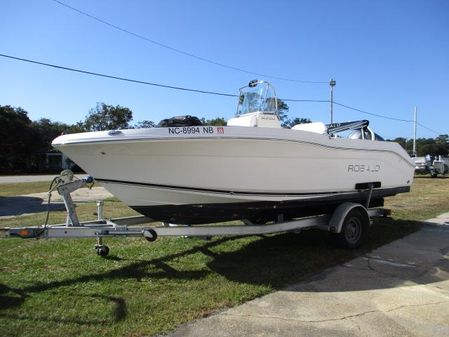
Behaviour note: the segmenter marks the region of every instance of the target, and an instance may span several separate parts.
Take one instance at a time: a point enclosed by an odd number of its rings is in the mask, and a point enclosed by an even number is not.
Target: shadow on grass
[[[0,284],[0,316],[7,319],[41,321],[53,321],[56,323],[68,323],[84,325],[98,325],[120,321],[127,317],[126,304],[124,298],[98,295],[89,295],[87,296],[106,299],[113,303],[115,307],[112,320],[103,320],[94,318],[90,319],[74,318],[61,318],[41,317],[37,312],[30,315],[13,314],[1,311],[19,307],[24,303],[26,299],[34,293],[38,293],[48,291],[53,291],[54,289],[92,282],[100,282],[104,281],[133,279],[139,282],[146,278],[156,279],[160,278],[192,280],[203,278],[211,272],[205,271],[179,271],[167,264],[166,262],[200,252],[199,247],[195,247],[179,253],[168,255],[158,259],[154,259],[146,261],[137,261],[125,267],[115,269],[102,273],[85,275],[75,278],[69,278],[62,280],[36,284],[20,289],[11,288],[3,284]],[[224,238],[208,242],[205,246],[217,246],[227,241],[236,239],[234,238]],[[126,260],[114,256],[110,256],[106,259],[113,261],[117,261]],[[75,297],[84,297],[87,295],[72,295]]]
[[[414,179],[432,179],[430,180],[439,179],[449,179],[449,176],[445,175],[439,175],[435,177],[433,177],[429,175],[416,175],[415,174]]]
[[[143,261],[139,260],[124,267],[97,274],[85,275],[75,278],[34,285],[21,289],[25,293],[45,291],[56,288],[84,282],[120,279],[133,279],[140,281],[145,278],[155,279],[160,278],[193,280],[205,277],[210,271],[179,271],[166,263],[200,252],[214,258],[207,265],[211,270],[220,274],[231,280],[252,284],[270,285],[276,288],[283,287],[302,278],[303,276],[349,260],[416,231],[421,227],[420,222],[395,220],[387,218],[370,228],[370,239],[362,248],[351,250],[337,247],[332,244],[329,233],[314,229],[301,232],[300,234],[288,233],[267,236],[244,246],[240,250],[229,252],[214,252],[214,248],[226,242],[239,239],[238,237],[216,239],[205,243],[201,243],[182,252],[166,255],[161,258]],[[112,255],[105,258],[112,261],[120,261],[124,259]]]
[[[26,298],[26,294],[23,290],[11,288],[3,284],[0,284],[0,310],[3,308],[10,308],[20,306],[24,302]]]
[[[106,296],[94,294],[88,295],[72,295],[78,299],[84,297],[86,301],[91,303],[94,300],[99,300],[106,304],[110,304],[113,306],[110,319],[102,319],[94,318],[84,319],[80,317],[49,317],[49,315],[43,315],[38,312],[34,312],[30,315],[26,315],[7,313],[2,313],[0,310],[0,318],[4,318],[8,319],[30,321],[41,322],[39,321],[52,322],[59,324],[64,323],[82,325],[104,325],[109,324],[123,320],[127,317],[127,308],[125,300],[123,298],[114,296]],[[0,302],[3,309],[3,304],[8,304],[8,301],[3,302],[4,298],[0,295]],[[16,304],[20,305],[25,301],[25,297],[21,298]],[[9,298],[15,298],[14,296]]]
[[[48,205],[43,199],[35,197],[21,196],[15,196],[1,197],[0,195],[0,216],[19,216],[25,214],[44,212],[48,211]],[[61,211],[66,209],[63,203],[51,203],[49,206],[51,211]]]
[[[342,263],[347,262],[356,257],[361,256],[378,247],[417,231],[421,226],[419,222],[382,219],[379,223],[372,227],[370,239],[363,248],[355,250],[342,249],[329,244],[329,233],[316,230],[304,231],[300,234],[288,233],[263,237],[245,245],[240,249],[229,252],[219,248],[228,242],[240,238],[219,238],[205,243],[197,242],[195,246],[179,253],[169,254],[160,258],[144,261],[136,261],[126,266],[100,273],[85,275],[78,277],[32,285],[21,289],[11,289],[4,285],[0,287],[0,310],[21,306],[25,299],[32,294],[84,283],[133,279],[139,282],[149,278],[158,279],[199,280],[214,272],[219,274],[230,280],[241,283],[270,286],[274,289],[281,289],[305,279],[310,276],[323,271],[327,268]],[[195,254],[199,252],[213,258],[207,264],[210,270],[178,270],[168,264],[172,261]],[[126,303],[122,298],[108,297],[107,301],[112,302],[115,307],[112,320],[116,322],[122,320],[126,317]],[[96,320],[79,322],[75,318],[72,323],[87,324],[102,324],[106,322]],[[125,260],[112,256],[107,258],[112,261]]]

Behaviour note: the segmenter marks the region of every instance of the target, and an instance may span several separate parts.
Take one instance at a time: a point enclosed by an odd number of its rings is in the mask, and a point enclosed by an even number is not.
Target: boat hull
[[[255,224],[262,224],[271,221],[275,221],[279,220],[279,215],[284,220],[319,214],[331,213],[339,205],[344,202],[354,202],[361,203],[370,207],[378,207],[383,206],[384,201],[384,197],[391,196],[400,193],[409,192],[410,186],[395,188],[374,190],[370,197],[369,189],[350,193],[332,193],[321,195],[313,195],[309,194],[290,199],[283,201],[241,201],[235,197],[232,201],[222,198],[228,202],[219,203],[213,202],[190,203],[194,198],[190,198],[188,203],[178,204],[147,205],[131,206],[133,209],[142,214],[157,220],[170,223],[193,224],[197,224],[245,219]]]
[[[375,185],[373,203],[380,203],[383,197],[409,190],[413,177],[414,165],[397,143],[340,139],[298,130],[233,127],[189,127],[184,128],[164,128],[140,130],[125,130],[114,133],[101,132],[62,136],[56,139],[53,145],[63,152],[125,203],[139,212],[157,220],[179,223],[202,223],[227,220],[255,218],[265,214],[276,215],[281,213],[298,216],[308,213],[323,212],[344,201],[366,201],[366,188],[370,182]]]

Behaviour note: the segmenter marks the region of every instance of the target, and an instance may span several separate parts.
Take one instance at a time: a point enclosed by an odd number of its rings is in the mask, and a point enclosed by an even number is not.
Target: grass
[[[435,217],[437,215],[449,211],[449,178],[445,177],[432,178],[426,175],[420,175],[415,178],[411,193],[400,194],[394,197],[387,198],[385,203],[386,207],[391,208],[394,213],[394,217],[402,219],[419,220],[423,220]]]
[[[109,258],[100,258],[94,254],[92,239],[66,240],[36,240],[6,239],[0,240],[0,336],[149,336],[169,331],[183,323],[244,302],[301,280],[328,267],[348,260],[419,229],[420,225],[415,221],[449,211],[449,179],[436,179],[416,178],[411,193],[389,198],[385,203],[394,210],[394,219],[380,219],[372,229],[369,242],[362,248],[352,251],[336,248],[328,244],[326,233],[313,230],[305,231],[299,235],[290,233],[260,237],[256,236],[240,238],[215,238],[209,241],[179,238],[162,238],[150,244],[141,239],[108,239],[107,244],[112,248]],[[128,215],[133,212],[119,202],[112,200],[106,202],[106,214],[111,216]],[[6,226],[15,221],[28,225],[41,223],[45,214],[41,213],[36,216],[20,217],[14,220],[0,220],[0,226]],[[82,204],[78,208],[82,218],[93,218],[94,204]],[[64,212],[58,212],[51,218],[52,223],[64,220]]]
[[[16,183],[0,184],[0,197],[14,196],[28,194],[43,192],[49,191],[48,190],[50,182],[31,182],[27,183]]]

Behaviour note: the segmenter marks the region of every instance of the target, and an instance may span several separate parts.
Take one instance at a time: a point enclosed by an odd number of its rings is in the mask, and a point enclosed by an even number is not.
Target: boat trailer
[[[72,171],[63,171],[60,176],[54,179],[49,194],[48,204],[50,204],[51,194],[55,189],[62,196],[67,212],[66,224],[48,225],[48,218],[43,226],[4,228],[6,236],[26,238],[97,238],[95,248],[98,255],[106,257],[109,253],[109,247],[103,243],[103,238],[110,237],[142,237],[151,242],[163,236],[202,237],[209,238],[213,236],[241,236],[264,235],[290,231],[298,232],[304,229],[317,228],[331,232],[338,243],[349,248],[356,248],[360,246],[368,234],[369,227],[372,223],[372,217],[390,216],[390,211],[383,208],[368,208],[374,184],[368,185],[369,193],[365,206],[359,203],[345,202],[339,205],[332,214],[326,214],[284,221],[281,215],[275,222],[261,225],[255,225],[248,221],[242,221],[242,225],[222,225],[212,224],[191,226],[187,225],[174,225],[167,223],[156,226],[149,225],[155,220],[142,215],[117,218],[105,219],[103,209],[104,201],[97,201],[97,220],[79,222],[71,193],[76,190],[93,184],[93,178],[89,176],[81,179],[74,179]]]

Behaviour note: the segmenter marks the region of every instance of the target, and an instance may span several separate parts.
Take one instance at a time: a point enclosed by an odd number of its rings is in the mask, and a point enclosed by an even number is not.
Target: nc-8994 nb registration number
[[[224,134],[224,129],[223,127],[201,126],[190,126],[186,127],[169,127],[168,130],[168,134],[171,135],[185,135],[206,134],[213,134],[215,133],[220,134]]]

